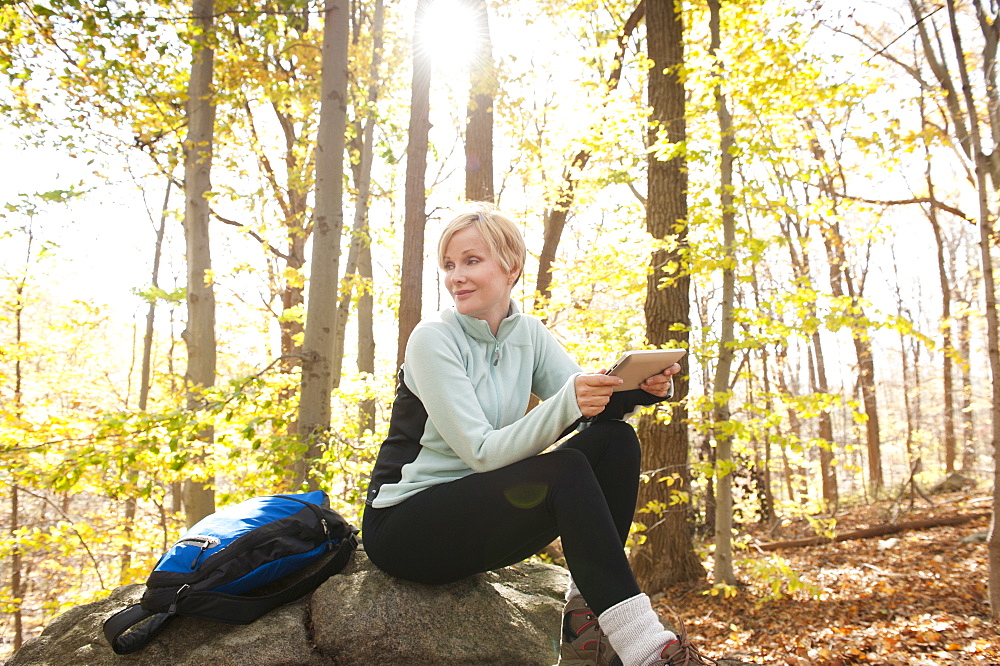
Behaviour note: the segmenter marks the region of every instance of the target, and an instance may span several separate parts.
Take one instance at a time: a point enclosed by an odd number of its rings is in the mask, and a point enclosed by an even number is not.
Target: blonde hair
[[[516,271],[515,283],[523,271],[526,259],[526,248],[524,240],[518,227],[511,219],[492,204],[484,202],[469,202],[445,227],[438,242],[438,266],[444,268],[444,254],[448,244],[455,233],[469,227],[475,227],[485,240],[492,255],[506,272],[510,273]]]

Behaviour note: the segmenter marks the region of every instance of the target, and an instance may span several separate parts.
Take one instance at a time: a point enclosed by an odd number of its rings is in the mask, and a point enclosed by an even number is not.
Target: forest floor
[[[907,531],[885,536],[764,552],[752,545],[816,535],[806,522],[784,525],[780,536],[760,530],[746,550],[735,551],[733,568],[744,587],[731,597],[710,594],[711,583],[676,585],[655,596],[657,610],[669,620],[671,611],[682,620],[691,639],[703,652],[715,658],[728,657],[763,664],[810,665],[883,664],[893,665],[958,664],[1000,664],[1000,621],[989,620],[987,544],[982,542],[965,543],[962,539],[989,529],[989,518],[984,516],[963,524]],[[991,508],[990,499],[980,494],[953,493],[932,497],[933,507],[918,497],[913,508],[905,499],[896,523],[955,515],[986,514]],[[890,522],[891,505],[884,503],[844,509],[837,515],[837,534]],[[705,562],[707,572],[713,571],[711,561]]]

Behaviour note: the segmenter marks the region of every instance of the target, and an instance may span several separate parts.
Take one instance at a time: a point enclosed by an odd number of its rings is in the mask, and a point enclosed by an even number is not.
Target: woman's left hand
[[[647,379],[640,385],[640,388],[653,395],[663,398],[668,396],[670,392],[672,377],[676,373],[680,372],[681,368],[679,364],[675,363],[662,372]]]

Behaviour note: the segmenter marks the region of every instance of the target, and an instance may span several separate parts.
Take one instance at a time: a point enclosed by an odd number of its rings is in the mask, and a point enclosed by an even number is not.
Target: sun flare
[[[481,29],[478,24],[476,11],[468,4],[455,0],[431,0],[422,18],[418,18],[415,33],[418,48],[424,49],[430,56],[434,69],[464,69],[468,67],[473,57],[479,41]]]

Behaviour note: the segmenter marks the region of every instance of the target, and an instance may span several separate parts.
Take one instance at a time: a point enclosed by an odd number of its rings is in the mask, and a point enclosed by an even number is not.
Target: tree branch
[[[965,213],[960,209],[940,201],[932,197],[917,197],[908,199],[886,200],[871,199],[838,193],[838,196],[844,199],[865,203],[888,206],[895,205],[922,204],[929,204],[935,208],[948,212],[974,225],[977,223],[976,219]]]
[[[234,226],[240,229],[256,240],[262,245],[266,247],[272,254],[286,261],[290,260],[288,255],[275,247],[267,241],[255,231],[243,223],[228,219],[223,217],[213,210],[211,210],[211,215],[221,222],[231,226]]]

